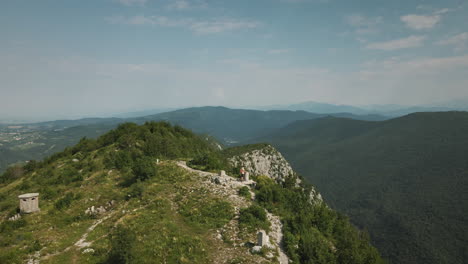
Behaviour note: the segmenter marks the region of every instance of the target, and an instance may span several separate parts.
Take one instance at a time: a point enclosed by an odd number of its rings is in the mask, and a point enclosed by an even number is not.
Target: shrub
[[[24,175],[25,171],[23,167],[18,165],[10,167],[1,175],[0,176],[0,183],[5,183],[13,181],[20,178]]]
[[[25,219],[23,218],[18,219],[20,220],[12,221],[5,221],[1,224],[0,225],[0,233],[5,234],[6,234],[12,231],[20,228],[26,226],[27,223]]]
[[[81,198],[80,195],[76,195],[70,192],[56,202],[55,201],[54,207],[58,210],[62,210],[70,207],[71,204],[73,200],[77,200],[77,199]]]
[[[17,249],[13,249],[2,252],[0,250],[0,263],[17,264],[25,263],[24,262],[24,260],[20,257],[21,255]]]
[[[241,209],[239,218],[239,222],[240,226],[246,228],[251,232],[252,232],[259,229],[263,229],[267,231],[269,230],[270,224],[270,223],[267,218],[267,213],[266,215],[265,209],[257,205],[253,205],[247,208]]]
[[[117,228],[111,233],[110,237],[111,249],[109,255],[107,263],[118,264],[123,264],[130,263],[134,258],[132,253],[134,245],[136,241],[136,235],[129,229],[125,227],[121,226],[117,226]]]
[[[215,153],[207,153],[200,155],[194,159],[189,162],[189,166],[191,166],[195,168],[208,171],[213,170],[218,170],[222,169],[227,166],[226,165],[226,161],[219,154]]]
[[[244,186],[240,188],[238,192],[239,195],[248,199],[252,198],[251,197],[251,194],[248,187]]]
[[[132,168],[133,174],[134,172],[135,180],[137,180],[144,181],[155,176],[156,176],[156,168],[155,168],[153,159],[152,159],[148,157],[143,157],[137,160],[136,160],[134,165]]]
[[[141,181],[137,181],[137,182],[130,186],[130,188],[127,194],[126,199],[127,200],[134,198],[141,198],[144,191],[144,185]]]

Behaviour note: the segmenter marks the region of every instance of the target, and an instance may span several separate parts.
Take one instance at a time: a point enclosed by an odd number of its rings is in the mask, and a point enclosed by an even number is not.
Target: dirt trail
[[[278,259],[280,264],[288,264],[289,260],[287,256],[284,251],[284,249],[282,243],[283,235],[282,228],[283,226],[278,216],[276,216],[268,212],[267,216],[271,224],[271,230],[269,233],[270,239],[270,243],[272,240],[275,245],[276,245],[278,249],[279,257]]]
[[[236,216],[239,212],[239,207],[245,207],[251,203],[246,203],[244,199],[237,194],[239,188],[245,186],[255,183],[253,180],[241,182],[234,178],[228,175],[221,175],[214,173],[207,172],[198,170],[188,167],[184,161],[178,161],[177,165],[191,172],[197,173],[201,176],[205,177],[214,178],[215,177],[219,179],[221,184],[215,185],[210,182],[210,186],[214,192],[219,192],[220,188],[224,194],[230,194],[228,199],[236,205]],[[269,234],[270,238],[270,244],[271,244],[278,249],[279,257],[278,259],[280,264],[288,264],[289,260],[283,249],[281,241],[283,240],[282,224],[278,216],[268,213],[267,215],[269,220],[271,223],[271,230]]]
[[[96,220],[86,231],[77,242],[61,251],[50,254],[45,255],[41,257],[41,260],[46,260],[70,250],[74,247],[81,249],[86,247],[90,247],[93,242],[93,241],[89,242],[85,241],[90,233],[99,225],[104,221],[111,217],[115,212],[113,212],[100,219]]]

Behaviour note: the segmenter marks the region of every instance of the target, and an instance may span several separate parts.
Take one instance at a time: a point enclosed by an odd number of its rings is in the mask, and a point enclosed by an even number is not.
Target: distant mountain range
[[[207,134],[216,138],[223,144],[231,145],[268,134],[272,131],[298,120],[314,119],[328,116],[328,114],[317,114],[304,111],[293,111],[279,110],[269,111],[234,109],[222,107],[195,107],[141,117],[125,118],[87,118],[75,120],[60,120],[26,124],[21,124],[19,129],[10,128],[6,125],[0,126],[0,134],[17,133],[20,139],[14,139],[0,143],[0,172],[4,170],[8,164],[33,159],[41,159],[55,152],[61,151],[66,147],[77,143],[82,137],[95,138],[124,122],[132,122],[140,124],[149,121],[160,121],[164,120],[190,129],[199,134]],[[357,115],[346,113],[331,114],[337,117],[344,117],[367,120],[381,120],[387,118],[376,115]]]
[[[416,112],[430,112],[453,111],[468,111],[468,99],[459,99],[435,104],[421,105],[408,105],[386,104],[362,105],[362,106],[339,104],[335,104],[319,102],[309,101],[291,104],[280,104],[264,106],[260,106],[240,107],[243,109],[260,110],[264,111],[275,110],[302,111],[318,114],[340,114],[344,117],[354,118],[358,115],[357,119],[368,120],[381,120],[405,115]],[[179,110],[184,111],[188,109],[200,109],[205,107],[187,107],[183,108],[158,108],[143,110],[110,114],[99,115],[105,119],[114,118],[126,119],[152,116],[163,113],[172,112]],[[0,116],[0,126],[8,124],[43,123],[48,123],[43,121],[44,117],[38,121],[27,121],[26,117],[18,118],[8,118],[4,116]],[[97,118],[91,117],[77,119],[85,122],[92,121]]]
[[[439,104],[418,106],[388,105],[377,105],[361,106],[341,105],[317,102],[312,101],[294,104],[276,105],[261,107],[258,109],[267,110],[291,110],[295,111],[299,110],[317,113],[348,113],[358,115],[374,115],[392,117],[396,117],[418,112],[427,112],[458,111],[464,111],[468,110],[468,101],[460,100],[452,101]]]
[[[372,122],[331,117],[312,120],[297,121],[272,133],[268,138],[262,137],[257,140],[270,142],[279,149],[298,171],[321,190],[325,198],[331,205],[348,214],[354,223],[369,230],[372,240],[383,255],[393,263],[468,263],[468,215],[466,211],[468,205],[468,112],[439,112],[437,113],[416,113],[390,120],[378,122]]]

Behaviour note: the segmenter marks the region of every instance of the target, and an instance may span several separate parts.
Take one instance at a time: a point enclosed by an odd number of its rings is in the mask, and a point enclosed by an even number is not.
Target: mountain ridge
[[[465,154],[468,147],[468,113],[461,111],[434,113],[415,113],[388,121],[373,122],[328,118],[296,122],[265,140],[277,147],[300,173],[304,175],[320,189],[325,200],[335,208],[348,214],[355,225],[368,229],[375,244],[392,263],[464,263],[466,259],[462,249],[466,243],[468,220],[463,208],[467,207],[468,165]],[[353,126],[359,129],[353,130]]]

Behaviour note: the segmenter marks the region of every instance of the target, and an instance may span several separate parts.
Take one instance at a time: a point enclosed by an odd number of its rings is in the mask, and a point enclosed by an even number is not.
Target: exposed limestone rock
[[[246,171],[255,176],[264,175],[276,180],[280,182],[284,181],[288,177],[292,177],[294,173],[291,167],[281,154],[281,153],[271,146],[266,146],[264,148],[245,153],[239,156],[232,157],[230,160],[234,167],[245,167]]]
[[[265,175],[273,179],[279,183],[285,182],[287,178],[292,178],[295,185],[297,187],[305,189],[300,178],[293,170],[289,163],[282,155],[282,154],[273,147],[269,145],[262,148],[248,152],[238,156],[231,157],[229,160],[234,167],[244,167],[247,175],[248,174],[255,176]],[[319,192],[312,187],[309,196],[309,200],[311,204],[322,203],[323,200]]]
[[[309,194],[309,202],[313,204],[318,203],[322,203],[323,201],[323,199],[320,193],[314,188],[313,187]]]

